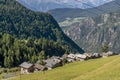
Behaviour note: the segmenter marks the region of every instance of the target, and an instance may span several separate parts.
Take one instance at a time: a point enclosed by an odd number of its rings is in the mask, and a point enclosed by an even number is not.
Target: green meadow
[[[20,76],[9,79],[10,80],[120,80],[120,56],[118,55],[119,56],[114,56],[106,58],[94,59],[86,61],[80,62],[76,62],[68,64],[64,65],[66,66],[61,67],[51,70],[42,72],[38,72],[30,74],[25,75],[21,75],[21,78]]]

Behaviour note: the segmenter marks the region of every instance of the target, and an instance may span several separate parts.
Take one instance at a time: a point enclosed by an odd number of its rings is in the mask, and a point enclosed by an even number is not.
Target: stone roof
[[[33,66],[33,64],[27,62],[23,62],[20,66],[20,67],[28,69],[29,68]]]
[[[34,67],[35,68],[40,70],[44,70],[46,68],[44,66],[39,64],[35,64]]]
[[[67,58],[68,56],[68,54],[65,54],[61,57],[63,58]]]
[[[46,65],[46,67],[51,67],[52,68],[56,63],[53,59],[49,59],[45,62],[47,62]]]
[[[70,54],[66,57],[70,58],[75,59],[75,54]]]
[[[75,54],[76,58],[86,59],[87,56],[82,54]]]
[[[56,64],[61,62],[61,60],[59,59],[47,59],[46,62],[46,67],[51,67],[51,68],[55,66],[53,65],[57,65]]]

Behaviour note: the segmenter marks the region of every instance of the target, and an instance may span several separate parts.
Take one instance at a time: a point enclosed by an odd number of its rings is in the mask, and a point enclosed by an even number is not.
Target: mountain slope
[[[77,8],[73,9],[69,8],[60,9],[56,9],[48,11],[51,15],[52,14],[53,17],[59,22],[66,20],[66,18],[70,18],[85,17],[89,17],[87,16],[92,17],[96,16],[106,13],[113,12],[119,10],[120,10],[120,1],[119,0],[115,0],[113,1],[112,1],[97,7],[86,9],[81,9]],[[64,15],[63,13],[64,11]]]
[[[85,52],[80,48],[70,39],[64,34],[59,26],[52,16],[46,13],[44,13],[34,12],[27,9],[22,6],[17,2],[14,0],[0,0],[0,32],[4,33],[8,33],[20,39],[25,39],[29,37],[36,38],[38,39],[41,38],[49,39],[60,43],[60,45],[65,45],[69,47],[69,50],[78,51],[81,53]]]
[[[119,22],[120,8],[120,2],[119,0],[115,0],[115,1],[110,2],[95,8],[85,9],[87,10],[79,9],[57,9],[49,12],[56,18],[56,20],[61,23],[59,23],[65,33],[73,40],[84,49],[89,52],[100,52],[100,47],[101,49],[102,44],[106,42],[110,47],[110,51],[111,50],[115,52],[120,52],[119,48],[120,40],[119,36],[120,32]],[[63,14],[64,11],[64,16]]]
[[[33,0],[35,1],[29,0],[16,0],[18,1],[25,6],[30,9],[36,11],[41,11],[45,12],[53,9],[60,8],[82,8],[82,9],[94,7],[101,5],[108,2],[113,1],[111,0]],[[90,5],[90,6],[83,4],[85,3]]]
[[[120,44],[119,46],[120,42],[120,35],[119,37],[120,31],[120,10],[119,10],[116,12],[111,13],[100,15],[102,16],[92,17],[82,17],[73,19],[69,19],[61,23],[60,24],[66,34],[79,45],[88,52],[100,52],[101,47],[103,43],[107,43],[109,45],[110,49],[111,50],[115,52],[120,52]]]

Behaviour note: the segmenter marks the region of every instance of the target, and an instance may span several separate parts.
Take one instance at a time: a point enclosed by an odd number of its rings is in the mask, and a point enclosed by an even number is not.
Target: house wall
[[[28,74],[29,73],[28,70],[29,69],[21,68],[21,74]]]
[[[28,74],[34,71],[34,68],[33,67],[27,68],[29,69],[23,68],[21,66],[21,74]]]
[[[48,70],[51,70],[53,68],[49,67],[48,66]]]

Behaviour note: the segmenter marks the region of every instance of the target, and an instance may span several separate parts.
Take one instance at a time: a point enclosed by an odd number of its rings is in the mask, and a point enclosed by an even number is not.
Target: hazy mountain
[[[30,9],[31,9],[35,11],[44,11],[45,12],[53,9],[62,8],[82,8],[82,9],[94,7],[101,5],[108,2],[113,1],[111,0],[16,0],[18,1],[25,6]]]
[[[107,43],[109,46],[110,50],[116,52],[120,52],[120,44],[119,46],[120,42],[120,10],[118,10],[114,11],[114,8],[113,10],[114,12],[104,14],[94,17],[96,16],[92,17],[79,17],[71,19],[69,18],[66,20],[60,23],[61,26],[64,32],[73,40],[85,50],[85,51],[90,52],[100,52],[100,51],[102,44]]]
[[[59,22],[63,21],[67,18],[83,17],[89,17],[87,16],[92,17],[97,16],[102,14],[116,11],[120,9],[120,0],[114,0],[116,1],[112,1],[110,2],[97,7],[86,9],[81,9],[77,8],[73,9],[69,8],[59,9],[50,10],[49,13],[53,15],[55,19]]]

